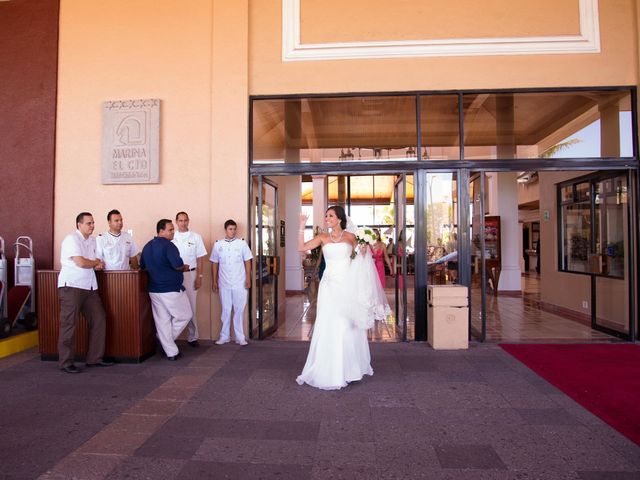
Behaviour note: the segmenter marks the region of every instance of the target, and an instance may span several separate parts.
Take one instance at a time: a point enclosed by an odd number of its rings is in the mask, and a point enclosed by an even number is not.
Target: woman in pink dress
[[[376,269],[380,280],[381,286],[385,289],[385,274],[384,263],[388,266],[391,276],[393,276],[394,272],[392,268],[391,263],[386,250],[386,245],[382,242],[380,232],[377,228],[372,230],[376,236],[376,241],[371,247]]]

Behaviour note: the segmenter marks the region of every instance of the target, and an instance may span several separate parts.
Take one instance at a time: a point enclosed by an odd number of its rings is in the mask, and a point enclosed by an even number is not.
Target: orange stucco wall
[[[123,213],[126,229],[131,229],[140,248],[155,235],[155,223],[162,217],[172,218],[182,209],[190,214],[192,229],[202,235],[209,251],[213,240],[224,237],[223,224],[227,218],[236,218],[241,236],[246,236],[247,80],[247,2],[236,0],[203,1],[199,0],[113,0],[107,5],[81,0],[63,0],[61,4],[58,91],[55,209],[55,263],[59,267],[59,246],[64,236],[74,228],[74,217],[81,210],[91,211],[96,219],[96,233],[106,230],[106,212],[115,207]],[[101,185],[101,105],[103,101],[134,98],[161,98],[160,183],[155,185]],[[211,295],[209,269],[198,301],[198,314],[202,338],[216,338],[219,330],[219,304],[217,295]]]
[[[599,2],[601,53],[593,54],[403,58],[294,62],[282,63],[281,22],[281,0],[261,0],[250,3],[250,91],[254,94],[429,90],[612,85],[635,85],[637,81],[637,54],[635,1],[631,0],[608,0]],[[395,2],[376,2],[377,8],[362,8],[357,11],[358,23],[343,21],[342,11],[330,11],[331,6],[341,8],[342,2],[331,2],[320,19],[330,17],[329,28],[334,30],[337,17],[344,30],[354,30],[360,37],[349,34],[349,40],[371,41],[365,26],[381,24],[400,25],[412,9],[395,10]],[[450,22],[454,32],[447,37],[459,36],[466,31],[473,38],[489,31],[502,32],[505,37],[514,33],[509,25],[512,16],[519,16],[519,9],[508,7],[511,16],[491,16],[491,8],[479,16],[450,13]],[[530,27],[523,35],[549,34],[547,17],[569,18],[565,34],[574,34],[575,14],[570,13],[571,5],[577,10],[578,2],[541,0],[530,4],[548,13],[524,23]],[[440,11],[442,2],[435,0],[414,0],[415,9]],[[482,3],[475,0],[455,0],[454,4],[462,11],[475,12]],[[381,40],[415,39],[415,28],[410,28],[403,38],[403,29],[397,29]],[[323,33],[322,41],[344,41],[345,35],[337,32],[333,39]],[[322,26],[313,27],[312,39],[317,41]],[[304,42],[305,35],[302,23],[300,36]],[[504,0],[503,5],[521,4]],[[305,0],[301,0],[301,10],[305,10]],[[347,7],[347,13],[352,11],[357,6]],[[382,25],[379,30],[391,29]],[[431,36],[427,30],[425,40]]]
[[[303,43],[349,42],[358,41],[418,40],[452,38],[520,37],[531,35],[540,36],[575,34],[579,33],[579,17],[578,0],[557,0],[553,2],[521,0],[485,0],[479,1],[457,0],[425,0],[418,2],[411,0],[396,0],[392,2],[364,0],[301,0],[301,39]]]

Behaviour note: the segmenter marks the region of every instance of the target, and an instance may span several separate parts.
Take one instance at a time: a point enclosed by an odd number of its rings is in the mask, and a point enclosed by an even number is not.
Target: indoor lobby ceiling
[[[416,144],[416,106],[415,95],[401,96],[378,96],[257,100],[253,104],[253,124],[254,158],[261,159],[261,152],[289,149],[296,150],[353,148],[357,160],[359,149],[403,149]],[[472,93],[463,95],[463,108],[465,123],[465,146],[493,146],[506,141],[519,146],[537,145],[545,149],[573,134],[598,119],[602,109],[617,103],[621,111],[630,110],[630,97],[627,91],[574,91],[568,92],[510,93]],[[450,147],[459,145],[458,95],[421,95],[421,116],[422,144],[431,147]]]

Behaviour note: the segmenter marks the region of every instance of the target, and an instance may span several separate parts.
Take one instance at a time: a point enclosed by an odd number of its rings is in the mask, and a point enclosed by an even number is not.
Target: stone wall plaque
[[[139,99],[136,100],[103,101],[102,167],[102,184],[138,184],[159,183],[160,179],[159,175],[160,99]]]

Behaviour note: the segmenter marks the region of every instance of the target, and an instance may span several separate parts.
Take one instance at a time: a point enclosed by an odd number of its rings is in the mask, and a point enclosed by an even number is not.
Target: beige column
[[[521,291],[521,276],[520,259],[522,255],[520,246],[521,242],[521,228],[518,223],[518,213],[517,172],[500,172],[492,175],[490,183],[492,191],[489,196],[492,200],[490,209],[491,215],[499,215],[501,224],[501,274],[498,287],[498,291]],[[517,155],[517,149],[515,137],[515,107],[513,94],[500,94],[496,98],[497,159],[514,159]]]
[[[279,192],[280,198],[280,204],[285,204],[285,220],[286,224],[285,233],[285,283],[287,291],[302,291],[304,288],[304,274],[301,260],[301,256],[297,249],[299,224],[299,216],[301,209],[301,176],[288,176],[286,177],[279,177],[279,182],[280,188]]]
[[[619,104],[616,100],[616,102],[599,106],[600,116],[601,155],[604,157],[620,157],[620,124],[619,115],[620,111]]]
[[[301,100],[294,99],[285,101],[284,108],[284,125],[285,133],[284,137],[285,147],[285,163],[300,163],[301,136],[302,132],[301,117]]]
[[[324,217],[328,205],[327,176],[312,176],[313,188],[313,218],[314,230],[319,227],[321,231],[325,228]]]
[[[516,157],[516,150],[514,130],[515,130],[515,120],[514,99],[513,94],[500,94],[496,96],[496,126],[497,148],[497,159],[508,159]]]
[[[338,194],[338,198],[336,204],[344,207],[346,212],[347,200],[347,176],[338,176],[337,179]]]
[[[520,259],[522,255],[521,246],[521,227],[518,222],[518,211],[517,172],[501,172],[492,174],[496,181],[490,183],[496,190],[496,203],[491,215],[500,215],[501,231],[501,273],[498,287],[498,291],[521,291],[521,278]]]

